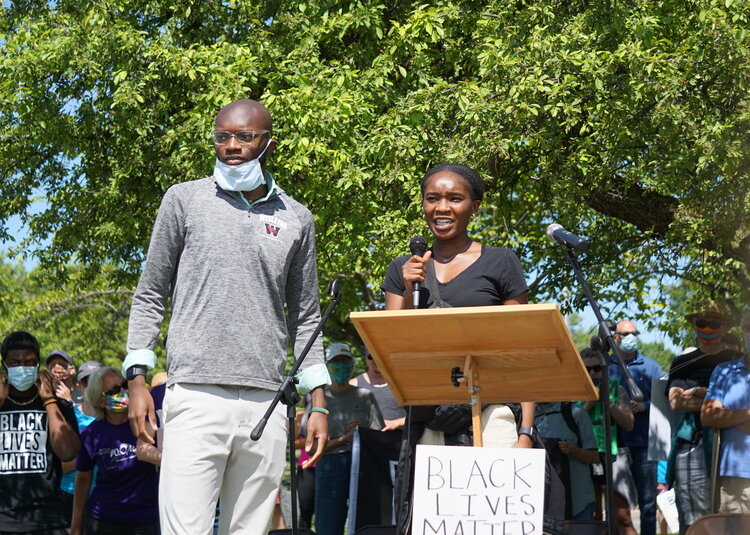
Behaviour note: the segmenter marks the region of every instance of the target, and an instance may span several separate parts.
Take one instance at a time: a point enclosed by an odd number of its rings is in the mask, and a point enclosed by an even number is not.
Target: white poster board
[[[418,445],[416,451],[412,531],[412,535],[541,535],[543,518],[545,454],[544,449],[502,448],[480,448]]]
[[[666,392],[667,378],[662,379],[652,379],[651,390],[651,401],[649,413],[649,436],[648,459],[654,461],[662,461],[667,460],[671,447],[672,428],[678,424],[681,413],[677,412],[671,410]]]

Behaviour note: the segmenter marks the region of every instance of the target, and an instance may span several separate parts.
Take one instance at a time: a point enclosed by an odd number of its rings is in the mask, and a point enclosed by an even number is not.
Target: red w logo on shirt
[[[268,234],[272,234],[275,238],[278,235],[280,228],[280,227],[267,223],[265,223],[266,230]]]

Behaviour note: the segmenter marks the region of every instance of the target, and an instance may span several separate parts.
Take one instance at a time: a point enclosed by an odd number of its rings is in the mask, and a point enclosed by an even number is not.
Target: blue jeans
[[[630,469],[637,493],[639,506],[641,515],[641,535],[655,535],[656,531],[656,481],[657,461],[648,461],[648,447],[629,447],[631,462]]]
[[[324,455],[316,465],[315,480],[315,532],[324,535],[342,535],[347,521],[350,472],[351,468],[351,452],[333,453]]]

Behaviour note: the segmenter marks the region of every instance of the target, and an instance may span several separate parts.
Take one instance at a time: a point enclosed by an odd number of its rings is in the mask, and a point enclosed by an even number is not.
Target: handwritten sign
[[[415,464],[414,507],[412,534],[417,535],[542,535],[544,495],[544,450],[534,449],[477,448],[418,445]]]

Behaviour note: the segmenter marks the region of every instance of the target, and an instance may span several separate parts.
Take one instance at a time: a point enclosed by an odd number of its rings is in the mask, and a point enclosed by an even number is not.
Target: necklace
[[[18,406],[25,406],[29,405],[35,401],[38,397],[39,395],[38,391],[37,391],[34,396],[27,401],[23,402],[18,401],[9,396],[8,397],[12,402]]]
[[[443,264],[451,262],[456,256],[465,252],[469,250],[473,242],[471,240],[466,247],[461,250],[455,252],[447,257],[443,257],[439,256],[433,248],[433,254],[432,258],[433,258],[438,262]]]

